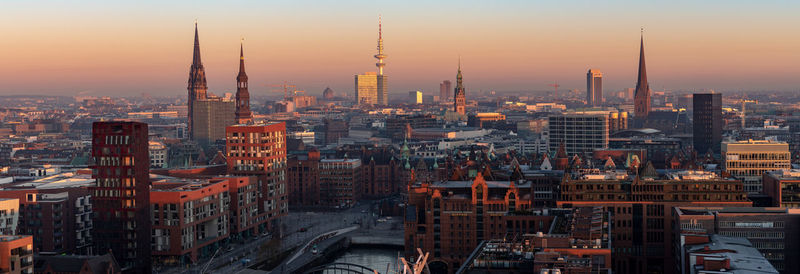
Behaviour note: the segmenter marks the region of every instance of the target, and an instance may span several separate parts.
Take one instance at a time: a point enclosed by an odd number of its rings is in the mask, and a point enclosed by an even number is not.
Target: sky
[[[377,20],[381,14],[390,94],[402,94],[416,89],[428,94],[438,94],[438,83],[447,79],[454,81],[460,55],[466,90],[528,91],[552,89],[547,85],[557,81],[563,89],[586,89],[586,70],[593,68],[603,71],[605,92],[635,87],[641,27],[644,31],[648,75],[651,88],[659,90],[765,90],[800,91],[800,1],[401,1],[3,1],[0,17],[0,95],[25,94],[137,96],[142,93],[173,96],[185,94],[192,53],[194,21],[198,20],[201,49],[210,92],[217,94],[235,91],[240,38],[244,37],[244,48],[251,95],[274,94],[274,85],[286,81],[311,94],[319,94],[327,85],[339,93],[353,94],[354,74],[376,70]]]

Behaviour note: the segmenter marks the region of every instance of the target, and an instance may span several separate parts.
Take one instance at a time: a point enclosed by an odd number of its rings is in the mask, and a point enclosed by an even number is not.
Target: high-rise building
[[[279,217],[284,216],[288,213],[287,164],[286,126],[284,122],[249,125],[235,125],[227,127],[226,139],[227,165],[228,174],[239,176],[257,176],[258,210],[256,216],[258,227],[256,233],[272,229]]]
[[[378,71],[376,79],[377,95],[377,104],[382,105],[388,105],[388,80],[387,76],[383,72],[385,66],[384,59],[388,56],[384,54],[384,49],[382,35],[382,26],[381,19],[379,16],[379,31],[378,44],[377,48],[378,52],[374,57],[379,61],[376,64]]]
[[[195,29],[193,53],[193,60],[190,68],[188,84],[188,130],[191,140],[193,137],[193,133],[194,119],[193,115],[194,101],[201,99],[205,99],[207,96],[207,85],[204,68],[201,59],[197,23],[195,23]]]
[[[366,72],[363,74],[355,76],[355,94],[356,104],[361,105],[374,105],[379,104],[378,97],[378,75],[374,72]]]
[[[645,120],[651,110],[651,92],[647,78],[645,60],[643,40],[643,36],[642,34],[640,48],[639,65],[637,83],[634,98],[634,114],[637,120]]]
[[[245,74],[245,69],[243,53],[243,43],[240,47],[240,61],[239,72],[236,79],[237,81],[236,104],[236,108],[235,113],[236,123],[242,124],[251,123],[252,121],[252,115],[249,104],[248,78],[246,72]]]
[[[452,84],[450,80],[444,80],[440,85],[440,100],[443,101],[449,101],[452,96],[451,94]]]
[[[461,69],[461,63],[459,58],[457,78],[457,83],[454,92],[454,112],[462,115],[466,115],[465,108],[466,102],[465,93],[465,89],[463,85],[463,79]]]
[[[791,168],[791,160],[788,143],[782,142],[775,142],[767,140],[745,140],[747,141],[729,142],[722,143],[721,147],[723,166],[723,170],[732,176],[743,181],[745,191],[750,194],[754,194],[761,193],[763,188],[762,183],[762,177],[765,172]]]
[[[721,151],[722,131],[722,97],[720,93],[708,93],[706,94],[693,94],[693,139],[694,149],[700,154],[704,154],[711,150],[715,155],[719,155]]]
[[[122,268],[134,273],[151,273],[151,224],[149,199],[150,185],[149,175],[148,130],[147,124],[127,121],[93,122],[92,139],[93,177],[97,182],[90,188],[94,213],[93,218],[93,239],[97,252],[104,253],[109,252],[113,254]]]
[[[608,148],[612,112],[606,111],[576,111],[578,112],[557,113],[549,115],[548,119],[549,147],[549,151],[557,151],[562,142],[565,146],[565,152],[569,155],[580,153],[588,153],[596,149]]]
[[[408,103],[411,104],[422,104],[423,102],[423,95],[421,91],[409,91],[408,99]]]
[[[586,101],[587,105],[592,106],[599,106],[603,104],[603,96],[602,79],[603,75],[602,72],[596,69],[590,69],[587,73],[587,94]]]

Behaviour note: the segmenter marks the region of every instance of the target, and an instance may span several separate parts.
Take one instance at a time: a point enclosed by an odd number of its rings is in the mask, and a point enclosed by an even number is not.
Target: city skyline
[[[600,6],[590,3],[557,4],[547,3],[505,2],[500,5],[481,3],[460,6],[453,2],[401,4],[388,3],[368,4],[355,1],[301,5],[288,2],[272,3],[232,3],[228,5],[205,3],[186,9],[179,3],[167,3],[157,10],[134,4],[80,2],[76,4],[54,4],[42,9],[35,3],[8,3],[2,21],[17,28],[6,30],[8,39],[0,43],[0,59],[7,65],[0,69],[0,95],[25,94],[129,96],[143,94],[183,95],[194,19],[199,19],[209,91],[219,95],[236,90],[238,44],[243,36],[248,52],[248,72],[253,96],[274,95],[266,85],[288,81],[311,94],[317,94],[330,85],[338,94],[352,94],[352,75],[375,69],[375,21],[382,15],[386,52],[391,52],[385,74],[393,76],[389,94],[402,95],[411,90],[421,90],[427,94],[436,94],[436,86],[443,80],[452,80],[459,55],[463,56],[463,70],[471,76],[465,84],[471,91],[486,90],[506,91],[549,90],[548,84],[558,82],[565,89],[585,89],[583,74],[589,67],[604,71],[605,90],[611,92],[635,86],[639,28],[644,26],[650,83],[652,90],[797,90],[795,63],[800,62],[800,55],[793,50],[800,45],[800,40],[789,34],[800,30],[791,15],[800,9],[797,3],[762,3],[758,5],[738,2],[691,4],[640,4],[613,2]]]

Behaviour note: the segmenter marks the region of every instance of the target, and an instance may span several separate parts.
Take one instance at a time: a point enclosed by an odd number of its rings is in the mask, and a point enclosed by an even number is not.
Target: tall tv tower
[[[383,75],[383,69],[385,65],[384,61],[383,59],[387,57],[383,52],[384,49],[382,37],[382,29],[381,18],[379,15],[379,33],[378,44],[377,48],[378,52],[374,57],[379,61],[376,64],[376,65],[378,69],[378,75]]]

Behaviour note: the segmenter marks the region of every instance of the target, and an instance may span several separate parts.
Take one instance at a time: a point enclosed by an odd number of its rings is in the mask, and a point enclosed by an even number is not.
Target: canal
[[[380,273],[387,273],[387,266],[389,270],[389,273],[397,273],[399,262],[399,256],[402,255],[403,249],[399,248],[383,247],[369,247],[355,246],[350,248],[339,256],[332,262],[337,263],[348,263],[361,265],[378,271]]]

